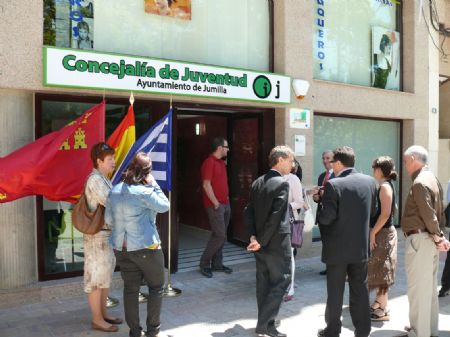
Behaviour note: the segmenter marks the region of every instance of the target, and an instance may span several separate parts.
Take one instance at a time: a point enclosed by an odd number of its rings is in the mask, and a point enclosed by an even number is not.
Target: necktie
[[[324,187],[328,181],[330,176],[330,175],[329,171],[326,171],[326,174],[324,178],[322,186]]]

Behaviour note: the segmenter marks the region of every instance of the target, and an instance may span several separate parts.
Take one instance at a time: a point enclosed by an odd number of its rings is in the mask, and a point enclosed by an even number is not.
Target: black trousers
[[[367,262],[355,264],[327,264],[327,299],[325,315],[325,320],[327,325],[325,332],[325,337],[336,337],[340,335],[342,323],[341,319],[344,290],[345,290],[346,276],[348,276],[348,280],[350,292],[350,312],[353,324],[355,328],[355,337],[365,337],[369,336],[371,329],[369,294],[367,283]]]
[[[448,252],[447,251],[447,255],[444,268],[442,274],[441,281],[441,285],[443,289],[449,290],[450,288],[450,253]],[[449,240],[450,238],[450,233],[449,235]]]
[[[153,337],[159,334],[160,326],[160,318],[162,299],[162,294],[164,283],[164,257],[161,250],[156,250],[143,249],[135,251],[125,252],[114,250],[117,262],[120,267],[121,275],[124,282],[124,289],[123,293],[124,303],[125,319],[130,329],[130,337],[136,337],[141,336],[141,332],[139,314],[139,306],[138,297],[142,279],[144,278],[149,290],[149,295],[147,303],[147,331],[146,336]]]
[[[256,265],[256,292],[258,311],[258,320],[256,328],[256,332],[260,333],[264,333],[269,326],[273,325],[275,319],[278,314],[282,301],[291,280],[291,243],[290,234],[275,234],[268,245],[255,253]]]

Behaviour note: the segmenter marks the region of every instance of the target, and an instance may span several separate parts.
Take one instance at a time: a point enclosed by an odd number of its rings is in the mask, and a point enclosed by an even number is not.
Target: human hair
[[[171,7],[171,5],[175,2],[177,2],[177,0],[168,0],[168,6]]]
[[[385,34],[383,34],[381,39],[379,47],[382,52],[385,53],[385,48],[390,45],[392,45],[391,39]]]
[[[334,155],[333,162],[340,161],[344,167],[354,167],[355,163],[355,155],[354,151],[351,147],[345,146],[341,147],[339,147],[334,150],[333,151],[333,157]]]
[[[103,142],[101,142],[94,145],[91,150],[91,158],[94,168],[98,168],[97,158],[98,159],[102,161],[104,160],[106,156],[110,155],[114,155],[115,151],[114,149],[107,144]]]
[[[292,150],[289,146],[285,145],[281,145],[274,147],[270,152],[268,159],[269,165],[269,167],[273,167],[277,165],[279,158],[283,158],[285,159],[289,157],[290,155],[294,156],[294,154]]]
[[[322,159],[326,154],[330,153],[333,153],[333,151],[331,150],[326,150],[322,152]]]
[[[134,157],[123,174],[123,179],[125,183],[129,185],[144,184],[147,177],[151,171],[152,165],[150,157],[147,153],[143,152],[138,152]]]
[[[428,161],[428,152],[423,146],[417,145],[413,145],[408,148],[404,153],[404,155],[409,156],[414,156],[414,158],[420,162],[425,165],[427,165]]]
[[[295,167],[294,165],[293,171],[292,173],[296,175],[299,179],[301,182],[302,180],[302,168],[299,162],[295,159],[294,158]]]
[[[212,140],[211,147],[213,152],[215,152],[219,146],[224,146],[226,139],[222,137],[216,137]]]
[[[77,23],[77,26],[78,30],[82,29],[86,29],[89,34],[89,29],[90,31],[88,23],[84,21],[81,21]]]
[[[392,158],[388,156],[380,156],[373,161],[372,166],[373,169],[379,168],[380,169],[382,173],[384,178],[391,180],[396,180],[398,176],[398,174],[395,170],[395,166],[394,162]]]

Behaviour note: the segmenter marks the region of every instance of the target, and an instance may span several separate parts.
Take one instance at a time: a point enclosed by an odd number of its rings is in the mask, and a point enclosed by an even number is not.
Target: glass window
[[[400,44],[401,44],[400,28],[397,24],[401,9],[400,1],[388,0],[355,0],[351,1],[331,0],[315,0],[313,27],[314,37],[313,42],[314,72],[314,78],[319,79],[394,90],[400,90],[401,66]]]
[[[372,161],[379,156],[390,156],[394,161],[398,171],[401,163],[400,136],[401,127],[400,122],[392,121],[371,120],[329,116],[323,115],[314,115],[314,174],[315,180],[324,170],[321,157],[324,150],[332,150],[340,146],[346,145],[351,147],[355,150],[356,158],[355,167],[357,171],[368,175],[372,175]],[[398,205],[400,200],[399,179],[394,184],[396,191],[396,200]],[[319,237],[318,230],[314,230],[313,237]],[[397,220],[398,222],[398,211],[397,213]]]
[[[270,63],[270,17],[268,0],[216,0],[212,1],[196,0],[159,1],[151,0],[108,1],[102,0],[44,0],[44,44],[69,48],[93,49],[100,51],[186,61],[264,71],[268,71]],[[171,5],[166,11],[156,7],[156,3],[166,6]]]
[[[47,276],[51,274],[78,271],[82,271],[84,262],[83,243],[83,235],[72,226],[71,217],[72,204],[65,202],[55,202],[43,198],[42,211],[43,235],[39,240],[43,240],[44,262],[44,272]],[[40,123],[43,136],[44,135],[57,130],[78,117],[96,103],[65,101],[41,100],[41,118]],[[123,119],[128,110],[128,104],[106,104],[106,124],[105,131],[106,140]],[[151,106],[147,105],[134,105],[136,124],[136,137],[140,136],[150,127],[151,121]]]

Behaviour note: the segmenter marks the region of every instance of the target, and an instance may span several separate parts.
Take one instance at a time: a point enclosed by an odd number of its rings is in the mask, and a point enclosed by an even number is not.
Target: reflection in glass
[[[84,262],[83,241],[83,234],[77,231],[72,225],[71,218],[72,204],[65,202],[54,202],[43,198],[43,238],[38,238],[44,242],[44,269],[46,275],[50,274],[77,271],[82,271]],[[96,103],[43,100],[42,103],[42,115],[41,120],[42,136],[59,129],[71,121],[74,120]],[[106,104],[106,117],[105,134],[106,140],[122,120],[128,110],[128,104]],[[135,105],[136,134],[137,138],[150,128],[150,121],[151,107]]]
[[[314,78],[324,80],[367,86],[373,86],[373,73],[376,57],[381,58],[379,47],[380,42],[379,28],[392,37],[392,54],[389,59],[391,71],[390,76],[383,88],[395,90],[399,90],[400,78],[400,47],[401,39],[397,25],[397,17],[400,7],[392,0],[362,0],[354,1],[329,0],[325,1],[314,1],[313,30],[314,37],[313,42],[314,72]],[[376,86],[381,87],[379,80]]]
[[[351,147],[355,150],[356,158],[355,167],[357,171],[372,176],[372,161],[379,156],[389,156],[394,159],[397,169],[400,165],[401,156],[400,147],[400,123],[395,121],[367,120],[341,117],[321,116],[314,116],[314,117],[314,174],[315,180],[324,170],[322,163],[321,155],[324,150],[331,149],[346,145]],[[399,195],[399,180],[394,182],[396,193],[396,200],[400,200]],[[319,236],[317,226],[315,226],[314,236]],[[398,224],[398,215],[397,213],[395,223]]]

